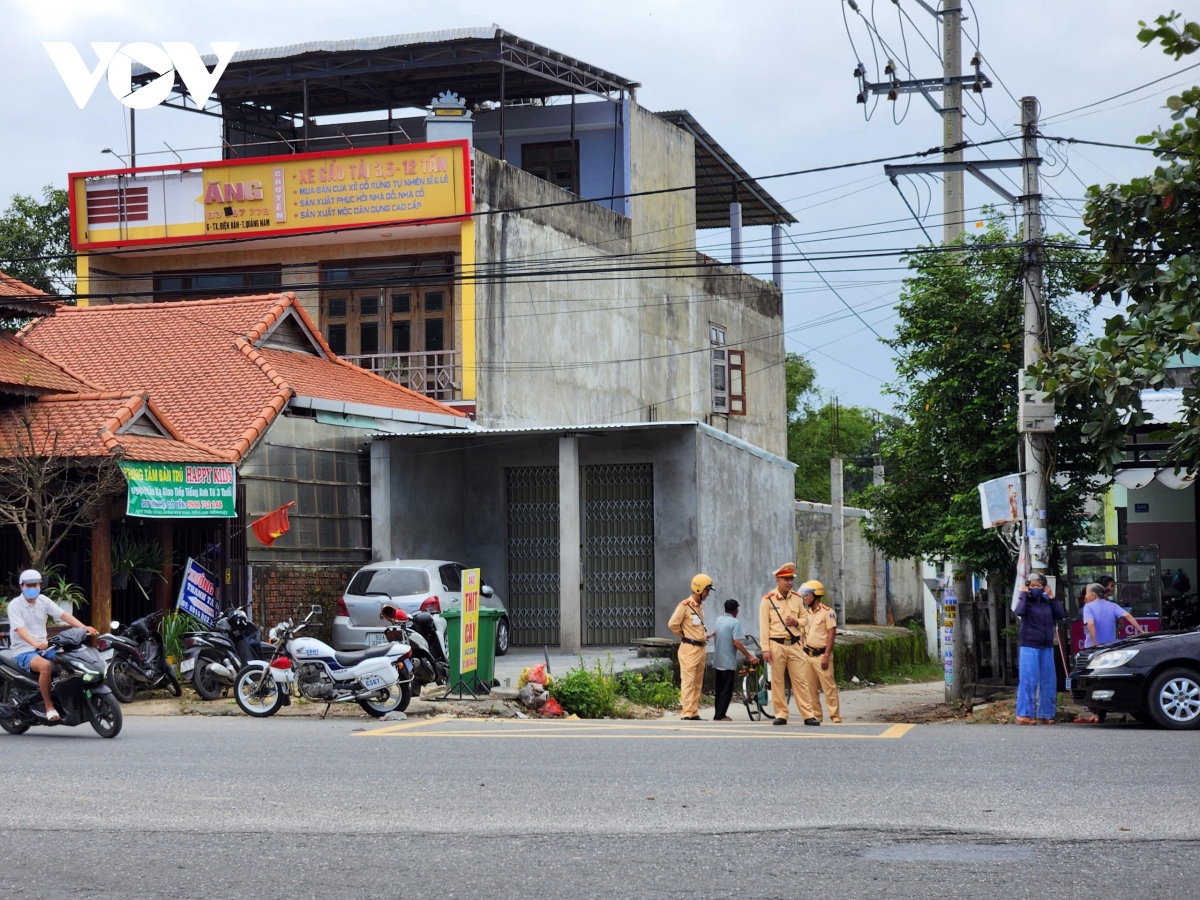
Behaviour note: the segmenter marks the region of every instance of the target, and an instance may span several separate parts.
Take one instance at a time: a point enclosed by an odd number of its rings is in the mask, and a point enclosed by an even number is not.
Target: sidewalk
[[[838,691],[842,715],[844,723],[860,723],[892,721],[894,717],[925,710],[945,701],[945,684],[943,680],[912,684],[885,685],[854,690]]]

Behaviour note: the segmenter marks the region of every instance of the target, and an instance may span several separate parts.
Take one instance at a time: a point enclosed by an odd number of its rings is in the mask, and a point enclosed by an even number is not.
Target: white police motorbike
[[[267,666],[247,665],[238,672],[234,685],[235,699],[242,711],[253,717],[269,717],[289,703],[293,695],[319,702],[331,703],[355,701],[374,718],[406,709],[411,698],[412,654],[409,645],[396,642],[375,646],[360,652],[339,652],[318,639],[296,636],[322,608],[314,605],[308,615],[299,625],[284,619],[268,633],[275,650]]]

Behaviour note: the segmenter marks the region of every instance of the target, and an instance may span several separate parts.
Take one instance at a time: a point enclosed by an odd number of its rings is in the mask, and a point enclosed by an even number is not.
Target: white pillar
[[[772,247],[772,266],[773,280],[776,288],[782,291],[783,287],[783,229],[781,224],[773,224],[771,229]]]
[[[372,562],[378,562],[395,558],[395,553],[392,545],[391,448],[391,441],[385,438],[372,440],[370,447],[370,462],[371,542],[371,554]]]
[[[560,652],[564,655],[577,655],[581,648],[581,524],[580,505],[581,495],[578,438],[573,435],[559,438],[559,562],[560,584]]]
[[[730,205],[731,251],[731,265],[739,267],[743,264],[742,243],[742,207],[740,202],[734,201]]]
[[[840,456],[834,455],[831,459],[831,501],[832,513],[831,558],[833,574],[832,595],[832,606],[836,613],[838,627],[844,627],[846,620],[846,596],[844,590],[844,574],[845,522],[843,496],[843,462]]]
[[[887,598],[888,576],[888,563],[882,551],[875,549],[873,553],[874,587],[874,620],[876,625],[887,625]],[[875,486],[882,486],[884,482],[884,469],[882,465],[873,466],[873,482]]]

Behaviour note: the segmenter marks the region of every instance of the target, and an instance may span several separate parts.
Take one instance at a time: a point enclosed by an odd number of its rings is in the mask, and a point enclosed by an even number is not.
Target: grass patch
[[[674,686],[670,666],[664,666],[647,670],[614,672],[614,665],[610,656],[605,664],[597,660],[590,667],[585,665],[581,656],[579,666],[552,680],[548,687],[549,691],[568,714],[574,714],[582,718],[624,718],[635,717],[630,706],[639,707],[669,708],[678,706],[680,701],[679,689]]]
[[[874,674],[870,681],[863,681],[858,684],[850,683],[839,683],[839,687],[852,690],[868,686],[872,684],[902,684],[938,681],[944,679],[944,670],[942,665],[934,661],[900,664],[885,672]]]

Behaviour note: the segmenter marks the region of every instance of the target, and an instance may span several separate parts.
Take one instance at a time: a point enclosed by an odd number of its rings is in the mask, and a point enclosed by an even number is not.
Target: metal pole
[[[506,67],[501,59],[500,82],[499,136],[499,157],[503,162],[505,159],[505,112],[506,90]]]
[[[962,87],[956,79],[962,74],[961,49],[961,8],[955,0],[948,0],[943,13],[943,75],[945,79],[943,90],[943,146],[955,146],[963,141],[962,114]],[[963,171],[946,171],[944,175],[944,243],[951,243],[965,231]],[[945,153],[943,158],[946,163],[961,162],[964,155],[959,151]]]
[[[873,553],[874,620],[877,626],[888,625],[887,614],[887,596],[888,590],[887,561],[882,551],[875,549]],[[881,463],[873,466],[873,485],[877,487],[883,486],[885,482],[884,467]]]
[[[1047,331],[1047,313],[1043,293],[1039,165],[1037,142],[1039,104],[1035,97],[1023,97],[1021,101],[1023,140],[1022,150],[1023,256],[1022,263],[1024,291],[1024,365],[1027,369],[1039,361],[1044,353],[1043,338]],[[1024,436],[1025,448],[1025,470],[1026,535],[1029,542],[1031,571],[1046,574],[1049,564],[1048,522],[1045,466],[1048,456],[1049,434],[1026,432]]]
[[[131,107],[129,113],[130,135],[130,168],[136,168],[136,143],[135,120],[135,110]]]
[[[308,79],[303,79],[303,140],[306,153],[309,149],[309,102]]]
[[[772,268],[773,280],[776,288],[782,291],[783,287],[783,228],[781,224],[777,223],[772,226],[771,234],[772,244]]]
[[[845,626],[845,594],[843,589],[844,543],[845,534],[843,464],[840,454],[840,407],[835,397],[832,412],[832,454],[830,463],[831,489],[832,538],[831,555],[833,582],[833,607],[836,613],[838,627]]]

